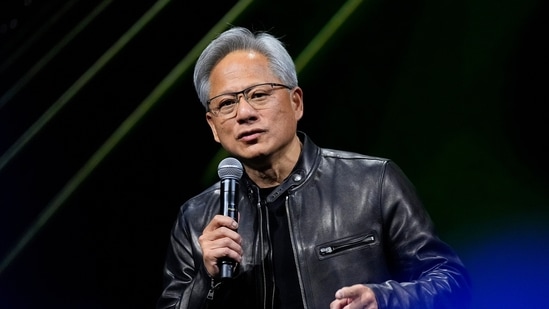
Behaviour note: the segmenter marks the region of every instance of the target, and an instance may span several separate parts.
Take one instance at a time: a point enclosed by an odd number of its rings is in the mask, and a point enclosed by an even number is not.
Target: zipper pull
[[[209,290],[207,294],[207,299],[209,300],[213,300],[214,298],[214,293],[217,288],[221,283],[222,282],[218,282],[216,285],[214,278],[212,276],[211,281],[211,285]]]
[[[334,250],[332,246],[330,246],[326,247],[320,248],[320,254],[324,256],[325,255],[332,253]]]

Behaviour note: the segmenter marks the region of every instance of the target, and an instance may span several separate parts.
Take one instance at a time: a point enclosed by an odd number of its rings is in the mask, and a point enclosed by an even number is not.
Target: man
[[[172,231],[164,272],[165,286],[158,303],[158,308],[377,308],[465,308],[469,302],[470,282],[465,268],[455,252],[435,235],[433,225],[412,185],[396,164],[389,160],[349,152],[320,148],[304,133],[297,130],[297,125],[303,114],[303,91],[298,85],[294,63],[281,42],[268,33],[253,33],[244,28],[234,27],[221,34],[203,51],[195,66],[194,83],[199,98],[206,109],[206,118],[215,139],[230,155],[242,162],[244,173],[239,182],[238,221],[220,214],[220,187],[217,183],[183,204]],[[233,278],[222,280],[219,275],[218,261],[228,258],[236,262]]]

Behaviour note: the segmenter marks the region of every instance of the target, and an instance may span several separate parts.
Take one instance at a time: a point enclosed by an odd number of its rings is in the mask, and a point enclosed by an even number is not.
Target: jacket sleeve
[[[165,261],[163,272],[164,287],[157,303],[157,309],[207,308],[207,298],[209,289],[212,282],[202,263],[202,255],[197,244],[197,236],[192,234],[190,229],[185,222],[184,216],[180,214],[172,229]]]
[[[397,165],[388,160],[383,175],[380,202],[383,223],[385,227],[383,236],[386,249],[390,258],[390,268],[394,279],[377,284],[367,284],[375,293],[379,309],[392,308],[421,308],[425,309],[460,308],[469,308],[470,300],[470,278],[462,262],[450,246],[441,240],[435,233],[434,225],[417,195],[414,187]]]

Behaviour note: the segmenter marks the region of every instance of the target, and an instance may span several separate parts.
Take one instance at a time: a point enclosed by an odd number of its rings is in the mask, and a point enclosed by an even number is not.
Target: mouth
[[[262,130],[256,129],[258,130],[252,130],[246,131],[241,133],[237,136],[238,140],[249,142],[249,141],[257,139],[264,131]]]

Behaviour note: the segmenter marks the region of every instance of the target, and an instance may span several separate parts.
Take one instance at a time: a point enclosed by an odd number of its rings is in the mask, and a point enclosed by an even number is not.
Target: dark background
[[[347,16],[337,15],[345,1],[256,1],[233,18],[221,19],[238,1],[81,1],[5,1],[0,3],[0,308],[153,308],[161,290],[161,273],[170,230],[181,204],[216,180],[215,168],[222,154],[212,137],[192,85],[192,68],[199,49],[216,34],[212,29],[221,20],[222,29],[229,23],[268,31],[282,38],[294,59],[301,59],[298,65],[300,84],[305,94],[305,115],[299,126],[319,145],[392,158],[399,164],[416,185],[442,237],[456,249],[472,273],[474,289],[474,308],[545,308],[549,271],[549,191],[547,88],[547,2],[536,0],[419,1],[415,0],[371,1],[348,1],[356,6]],[[300,58],[326,25],[338,25],[310,58]],[[152,17],[138,28],[144,15]]]

